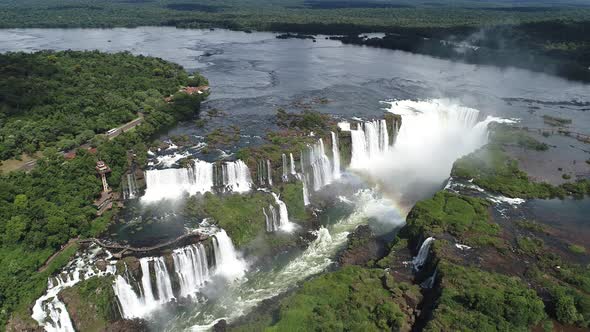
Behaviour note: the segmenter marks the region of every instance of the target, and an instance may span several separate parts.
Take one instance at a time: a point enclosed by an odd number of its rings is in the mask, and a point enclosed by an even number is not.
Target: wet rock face
[[[351,265],[364,265],[371,260],[376,259],[380,256],[381,248],[379,242],[375,237],[372,231],[368,225],[361,225],[355,229],[355,231],[348,235],[348,247],[338,256],[338,261],[342,266]]]
[[[149,331],[148,327],[147,322],[141,319],[135,319],[131,320],[119,320],[114,322],[105,328],[105,332],[147,332]]]
[[[213,331],[216,332],[223,332],[227,331],[227,327],[228,325],[226,321],[226,320],[221,319],[223,320],[218,321],[215,325],[214,324]]]

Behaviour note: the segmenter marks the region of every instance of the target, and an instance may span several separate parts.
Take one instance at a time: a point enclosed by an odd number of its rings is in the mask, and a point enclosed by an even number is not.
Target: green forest
[[[41,273],[37,272],[47,259],[72,238],[97,236],[105,230],[114,211],[97,218],[93,201],[100,195],[101,185],[95,169],[97,159],[105,160],[112,170],[108,179],[110,186],[117,190],[122,176],[129,166],[128,151],[135,153],[137,163],[144,163],[147,157],[147,144],[156,133],[184,119],[192,118],[198,114],[203,95],[174,94],[173,102],[167,103],[163,99],[184,85],[197,85],[209,84],[201,76],[191,77],[179,66],[159,59],[132,55],[128,53],[111,54],[67,51],[63,52],[15,53],[1,56],[0,85],[6,93],[2,93],[2,145],[3,157],[9,157],[25,148],[25,152],[43,149],[43,157],[39,159],[35,168],[31,172],[16,171],[0,175],[0,263],[3,267],[0,271],[0,326],[4,325],[14,309],[26,312],[26,306],[43,292],[48,276],[66,262],[75,250],[67,250]],[[94,134],[133,118],[138,109],[144,113],[144,124],[111,140]],[[70,147],[89,139],[96,153],[80,147],[74,159],[66,159],[58,150],[60,142],[67,139],[75,141]],[[82,139],[79,135],[86,131],[90,133]],[[38,88],[40,96],[33,94]]]
[[[109,55],[97,52],[82,53],[78,52],[67,52],[56,54],[49,52],[41,52],[30,55],[19,53],[0,54],[0,151],[0,160],[11,158],[26,153],[30,154],[52,146],[60,150],[68,150],[87,142],[97,134],[105,132],[137,117],[139,112],[150,111],[142,108],[151,106],[142,104],[143,97],[137,92],[150,90],[157,95],[169,95],[177,91],[179,86],[187,80],[187,74],[177,66],[156,58],[142,57],[135,57],[128,53]]]

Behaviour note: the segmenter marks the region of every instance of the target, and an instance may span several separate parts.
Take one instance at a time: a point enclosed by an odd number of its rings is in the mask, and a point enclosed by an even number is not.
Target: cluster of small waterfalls
[[[241,160],[226,162],[220,164],[197,160],[193,160],[188,167],[179,168],[157,169],[146,171],[146,191],[143,197],[141,198],[143,202],[155,202],[165,199],[176,199],[185,194],[194,195],[198,193],[202,194],[208,192],[213,192],[216,187],[222,191],[226,191],[242,193],[250,191],[253,185],[249,169],[245,163]]]
[[[404,125],[400,127],[399,117],[386,117],[380,120],[345,122],[340,124],[338,132],[331,132],[330,137],[319,138],[300,152],[297,161],[293,153],[282,153],[279,177],[274,178],[271,160],[259,160],[256,165],[255,184],[247,165],[241,160],[212,163],[194,159],[187,168],[152,169],[146,172],[146,191],[140,202],[150,203],[165,199],[176,199],[187,194],[227,192],[246,193],[256,188],[272,195],[272,201],[259,212],[265,217],[266,232],[291,231],[296,225],[289,220],[287,205],[272,190],[273,182],[301,181],[303,185],[303,201],[306,206],[311,203],[313,193],[342,178],[342,172],[349,168],[359,172],[369,174],[387,189],[393,187],[405,194],[413,184],[426,179],[439,185],[447,178],[453,161],[487,142],[487,124],[497,119],[489,117],[481,122],[478,110],[453,105],[446,101],[416,102],[403,101],[390,103],[390,112],[401,114]],[[145,317],[148,313],[165,304],[185,299],[196,301],[203,290],[216,275],[232,281],[241,278],[246,271],[245,265],[226,233],[220,229],[207,245],[200,243],[176,249],[168,256],[139,258],[139,267],[134,274],[128,266],[123,274],[116,274],[113,288],[118,299],[122,316],[126,318]],[[320,272],[333,262],[332,255],[346,240],[349,231],[370,217],[397,227],[401,226],[406,211],[399,207],[392,198],[385,199],[373,189],[363,189],[356,200],[348,201],[357,208],[351,215],[326,228],[321,228],[316,239],[305,252],[264,281],[239,294],[241,305],[251,308],[262,299],[277,295],[306,277]],[[417,271],[424,265],[433,239],[427,238],[412,262]],[[424,158],[436,158],[443,155],[439,160],[424,161]],[[344,144],[349,148],[343,153],[340,149]],[[42,321],[42,314],[37,311],[38,321]],[[428,282],[428,286],[434,282],[435,274]],[[442,148],[443,144],[449,144],[446,151]],[[226,313],[231,316],[239,313]]]
[[[113,288],[119,301],[122,317],[127,318],[134,318],[143,317],[160,306],[184,298],[196,298],[199,291],[215,274],[229,279],[241,276],[244,269],[244,264],[239,257],[230,239],[225,231],[221,230],[212,237],[210,250],[205,244],[199,243],[175,249],[170,256],[146,257],[139,259],[141,276],[137,277],[127,267],[123,274],[116,276]]]

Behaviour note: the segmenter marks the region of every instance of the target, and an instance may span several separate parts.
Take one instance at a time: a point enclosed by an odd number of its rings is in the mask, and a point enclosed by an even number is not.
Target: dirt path
[[[73,238],[68,241],[60,250],[56,252],[46,260],[44,264],[36,271],[39,272],[44,272],[55,258],[61,253],[65,250],[78,243],[78,238]]]

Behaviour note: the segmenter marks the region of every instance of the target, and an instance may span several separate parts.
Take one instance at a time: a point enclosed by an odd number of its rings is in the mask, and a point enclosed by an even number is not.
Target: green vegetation
[[[156,58],[146,57],[136,57],[128,53],[108,54],[96,52],[67,52],[8,53],[0,55],[0,90],[3,97],[0,100],[0,159],[6,159],[17,156],[24,152],[30,154],[48,147],[55,147],[59,150],[69,150],[89,141],[98,133],[103,133],[138,117],[138,112],[148,111],[154,106],[145,102],[146,92],[152,95],[168,95],[177,91],[179,86],[187,82],[187,75],[181,67]]]
[[[499,124],[495,126],[491,132],[490,139],[493,143],[504,145],[515,145],[526,149],[540,151],[545,151],[549,149],[548,145],[539,141],[523,130],[506,125]]]
[[[570,251],[576,254],[582,254],[586,253],[586,248],[582,246],[576,244],[572,244],[568,247]]]
[[[205,136],[205,140],[210,148],[215,148],[229,145],[239,141],[240,137],[240,128],[234,125],[229,128],[218,128],[212,131]]]
[[[188,198],[185,209],[188,214],[192,213],[201,216],[209,216],[222,228],[226,231],[231,238],[234,244],[239,247],[249,243],[259,235],[264,233],[266,228],[265,219],[262,211],[263,207],[267,208],[269,204],[274,203],[273,199],[270,195],[260,192],[254,192],[250,194],[236,194],[221,196],[210,193],[206,193],[203,198],[193,196]]]
[[[436,193],[434,197],[418,202],[410,212],[407,218],[407,226],[400,232],[406,237],[413,239],[420,238],[421,233],[427,236],[435,236],[446,232],[456,237],[466,244],[474,246],[490,244],[499,247],[503,246],[503,239],[497,238],[500,228],[497,224],[490,221],[488,210],[489,203],[483,199],[454,194],[444,191]]]
[[[470,268],[444,262],[440,262],[438,268],[442,278],[442,292],[433,313],[433,318],[428,322],[425,331],[527,331],[546,317],[543,302],[532,289],[528,289],[527,285],[517,278],[505,276],[500,274],[485,272],[476,268]]]
[[[471,154],[461,158],[455,162],[452,172],[452,176],[475,180],[472,181],[479,186],[500,193],[509,197],[532,198],[547,198],[564,195],[563,191],[546,183],[536,183],[530,181],[527,174],[519,169],[517,161],[511,159],[502,151],[501,147],[489,143],[488,145]]]
[[[112,277],[95,277],[81,282],[73,287],[64,289],[59,295],[62,300],[65,304],[69,314],[73,321],[77,330],[84,331],[103,331],[109,322],[119,318],[116,296],[113,290],[112,285],[113,281]]]
[[[420,299],[419,288],[405,283],[396,283],[381,270],[367,269],[355,266],[347,266],[336,272],[328,273],[306,283],[294,294],[281,301],[278,321],[265,331],[380,331],[387,330],[396,331],[409,328],[408,323],[409,318],[407,313],[402,310],[406,304],[404,297]]]
[[[526,173],[519,169],[517,161],[510,158],[502,149],[502,147],[494,143],[490,143],[482,148],[456,161],[451,172],[452,176],[467,179],[473,179],[473,183],[481,187],[492,191],[497,192],[509,197],[530,198],[542,198],[563,197],[566,195],[571,195],[575,197],[582,197],[587,194],[590,194],[590,180],[581,180],[571,183],[565,183],[559,186],[553,186],[547,183],[540,183],[531,181]]]
[[[142,166],[147,160],[147,143],[155,133],[199,112],[202,96],[189,96],[185,94],[176,94],[172,103],[165,103],[164,98],[169,92],[178,91],[179,86],[189,82],[188,76],[179,66],[148,57],[134,57],[129,54],[104,54],[96,52],[66,52],[17,53],[1,56],[6,75],[0,77],[0,85],[8,98],[2,99],[2,144],[9,142],[10,131],[18,127],[18,135],[27,135],[39,148],[57,144],[57,139],[77,130],[76,126],[92,126],[86,120],[92,118],[99,122],[102,114],[87,110],[83,105],[98,107],[119,121],[126,121],[120,115],[141,109],[144,115],[143,124],[111,140],[96,135],[91,141],[97,152],[79,148],[74,159],[67,159],[53,147],[46,148],[31,173],[13,172],[0,176],[0,260],[4,267],[0,281],[0,326],[4,325],[13,309],[25,307],[43,293],[50,268],[41,273],[35,273],[49,257],[71,238],[98,236],[106,227],[114,211],[96,219],[96,209],[92,204],[102,189],[95,169],[96,161],[102,158],[113,170],[108,176],[109,185],[116,190],[131,160],[129,151],[133,151],[137,163]],[[43,127],[62,118],[74,121],[55,129]],[[24,123],[43,129],[39,131],[14,126]],[[77,76],[70,69],[80,63],[80,71]],[[198,75],[196,81],[207,82]],[[117,105],[105,101],[118,100]],[[41,91],[39,95],[30,95],[35,91]],[[75,76],[85,79],[77,82]],[[55,136],[43,136],[52,132]],[[139,79],[132,77],[137,72]]]
[[[516,241],[518,247],[523,253],[531,255],[537,255],[542,253],[544,248],[544,244],[542,240],[534,237],[517,237]]]
[[[4,326],[12,311],[15,310],[17,315],[24,320],[30,319],[30,315],[28,305],[36,300],[45,291],[47,284],[47,278],[67,264],[75,254],[78,248],[78,245],[73,245],[57,255],[46,267],[41,273],[36,271],[53,253],[52,249],[36,250],[30,250],[23,246],[6,246],[0,247],[0,263],[4,268],[0,269],[0,288],[1,300],[0,323]]]
[[[277,192],[280,196],[280,198],[286,205],[289,213],[289,217],[300,221],[304,221],[309,218],[306,212],[304,203],[303,198],[303,184],[299,181],[294,182],[282,184]]]

